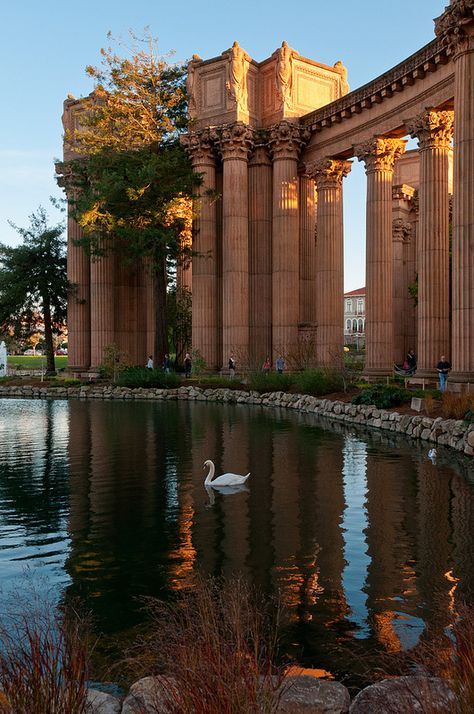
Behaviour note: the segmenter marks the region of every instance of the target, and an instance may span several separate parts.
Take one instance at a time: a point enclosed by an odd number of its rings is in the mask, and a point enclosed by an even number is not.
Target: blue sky
[[[2,89],[2,110],[0,114],[0,242],[15,244],[19,238],[7,223],[8,219],[23,227],[28,225],[28,215],[41,204],[49,208],[48,197],[62,195],[54,182],[54,160],[62,154],[62,102],[69,92],[78,97],[88,94],[93,87],[84,70],[87,64],[99,64],[100,48],[107,45],[107,32],[125,37],[130,28],[139,34],[147,25],[159,41],[162,54],[175,49],[175,60],[185,61],[197,52],[204,59],[215,56],[231,46],[235,39],[257,62],[265,59],[285,40],[302,55],[329,65],[340,59],[347,65],[350,88],[355,89],[388,69],[434,38],[433,19],[442,13],[447,0],[399,0],[389,3],[378,0],[286,0],[242,0],[238,2],[218,2],[214,0],[167,2],[160,0],[135,0],[126,4],[116,0],[83,0],[77,3],[54,0],[2,0],[2,26],[0,48],[0,74]],[[356,160],[345,184],[345,290],[362,287],[365,281],[365,180],[362,166]],[[51,221],[59,218],[51,207]]]

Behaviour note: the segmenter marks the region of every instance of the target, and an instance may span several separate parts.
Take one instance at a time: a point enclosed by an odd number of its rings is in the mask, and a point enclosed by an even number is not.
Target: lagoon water
[[[354,652],[377,648],[391,653],[410,647],[428,632],[441,632],[461,601],[472,600],[474,581],[474,488],[468,479],[472,463],[440,448],[436,465],[427,458],[428,448],[399,437],[330,424],[313,416],[266,408],[193,402],[107,402],[15,400],[1,399],[0,404],[0,611],[10,594],[22,590],[26,578],[37,589],[54,589],[58,600],[72,594],[80,596],[93,611],[98,628],[107,635],[123,634],[142,620],[141,595],[168,596],[191,583],[197,571],[215,575],[239,573],[271,595],[278,591],[289,615],[287,644],[303,664],[335,671],[345,667],[332,654],[339,644]],[[234,493],[206,492],[202,462],[210,457],[216,464],[216,472],[251,473],[247,488]]]

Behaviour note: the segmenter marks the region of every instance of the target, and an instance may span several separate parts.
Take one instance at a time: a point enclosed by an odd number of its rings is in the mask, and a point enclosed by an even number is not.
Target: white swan
[[[209,472],[203,484],[219,487],[220,486],[236,486],[244,484],[250,475],[250,472],[245,476],[232,473],[226,473],[219,476],[213,480],[215,469],[214,463],[210,460],[206,460],[204,463],[203,468],[209,467]]]
[[[435,448],[431,448],[428,453],[428,457],[434,464],[435,460],[436,462],[437,452]]]

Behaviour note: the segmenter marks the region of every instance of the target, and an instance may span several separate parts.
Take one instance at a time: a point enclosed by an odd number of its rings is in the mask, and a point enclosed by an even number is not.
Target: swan
[[[205,485],[210,485],[214,487],[225,486],[236,486],[244,484],[250,475],[250,472],[245,476],[232,473],[226,473],[219,476],[213,480],[215,469],[214,463],[210,460],[206,460],[204,463],[203,468],[209,467],[209,472],[204,482]]]
[[[428,458],[434,462],[436,460],[437,454],[436,450],[435,448],[431,448],[428,453]]]

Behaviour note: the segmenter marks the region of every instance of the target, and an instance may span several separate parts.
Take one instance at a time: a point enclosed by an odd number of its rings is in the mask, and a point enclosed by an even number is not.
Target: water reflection
[[[50,402],[0,400],[2,451],[0,459],[0,576],[14,585],[25,563],[39,565],[50,583],[59,584],[66,594],[80,594],[92,608],[103,631],[114,633],[134,626],[142,617],[137,596],[151,594],[165,596],[192,583],[196,572],[229,575],[237,570],[268,593],[279,592],[290,613],[289,637],[305,665],[332,667],[330,647],[342,641],[394,651],[410,646],[429,632],[441,631],[460,600],[471,597],[474,574],[474,491],[462,472],[471,469],[471,462],[459,460],[450,466],[451,455],[439,449],[436,465],[420,449],[395,435],[326,424],[312,416],[243,406],[179,402],[167,403]],[[245,487],[228,493],[204,488],[203,462],[211,457],[218,472],[252,473]]]

